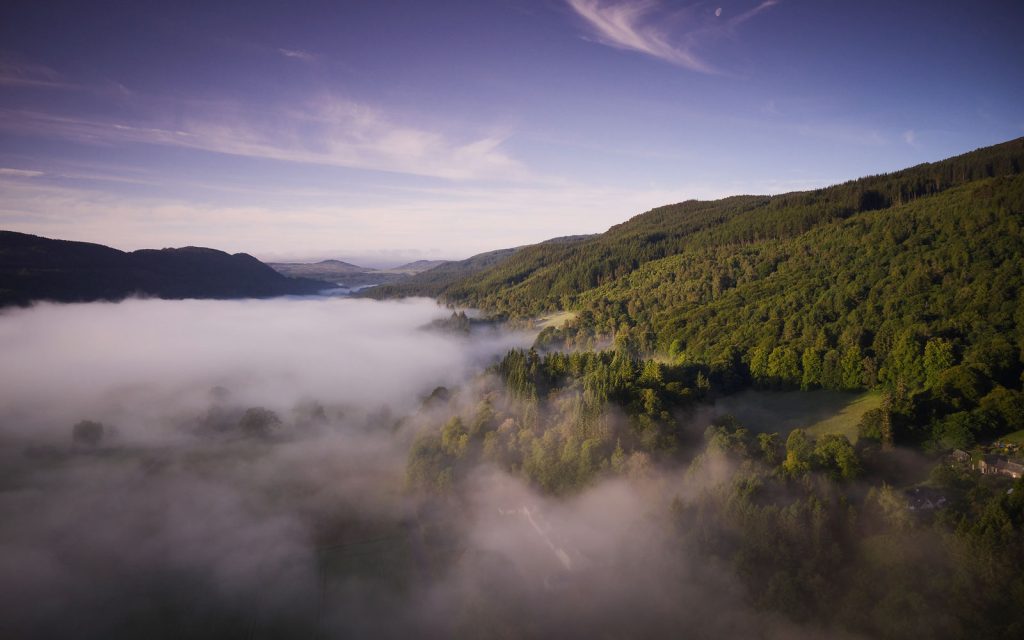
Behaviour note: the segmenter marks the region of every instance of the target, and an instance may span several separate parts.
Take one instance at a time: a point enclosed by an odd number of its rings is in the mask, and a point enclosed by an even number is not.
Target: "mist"
[[[424,299],[385,303],[341,298],[313,298],[234,301],[199,301],[129,300],[124,302],[62,305],[43,304],[24,310],[11,310],[0,315],[0,381],[0,434],[63,438],[74,420],[93,419],[116,426],[123,437],[139,440],[155,434],[157,424],[185,412],[203,410],[209,405],[212,391],[236,405],[265,407],[283,413],[303,400],[368,409],[387,406],[398,412],[408,410],[436,386],[456,384],[509,348],[530,343],[527,334],[491,333],[468,339],[421,329],[430,322],[451,313]]]
[[[332,298],[253,301],[186,301],[130,300],[115,304],[41,305],[0,314],[0,566],[0,632],[11,637],[112,637],[143,629],[145,636],[214,636],[254,627],[266,634],[292,636],[314,628],[322,607],[318,547],[341,544],[379,526],[400,531],[414,510],[403,493],[406,435],[400,420],[438,386],[460,384],[509,348],[529,344],[529,334],[493,331],[464,337],[423,329],[450,312],[425,299],[391,303]],[[74,426],[84,420],[101,425],[98,437],[82,440]],[[263,430],[245,430],[246,415],[264,416]]]
[[[671,517],[673,501],[685,501],[729,474],[689,475],[678,469],[651,469],[634,477],[605,478],[582,492],[554,498],[492,466],[478,466],[448,495],[419,494],[406,483],[406,462],[412,438],[478,401],[481,370],[509,348],[528,345],[533,335],[496,330],[461,336],[423,328],[451,313],[430,301],[382,302],[340,299],[284,299],[245,302],[131,300],[116,304],[42,305],[0,314],[0,593],[0,636],[21,638],[564,637],[798,637],[804,632],[786,621],[750,608],[740,583],[727,568],[687,547]],[[428,397],[439,386],[463,389],[442,403]],[[76,426],[85,420],[101,425],[96,437],[83,437]]]

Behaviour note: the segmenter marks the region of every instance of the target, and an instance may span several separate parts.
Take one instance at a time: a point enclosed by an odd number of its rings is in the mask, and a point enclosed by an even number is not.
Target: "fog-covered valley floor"
[[[411,492],[405,480],[407,452],[416,433],[443,422],[450,403],[431,404],[428,398],[438,386],[472,389],[474,379],[497,355],[531,342],[531,335],[483,330],[466,337],[422,328],[450,313],[430,301],[378,302],[342,299],[278,300],[241,302],[129,300],[118,304],[42,305],[0,314],[0,588],[0,635],[13,638],[236,637],[650,637],[688,628],[694,637],[792,637],[797,628],[745,606],[742,590],[727,570],[680,547],[669,520],[671,502],[701,488],[670,471],[601,481],[587,491],[559,498],[546,495],[487,465],[473,470],[455,495],[440,497]]]

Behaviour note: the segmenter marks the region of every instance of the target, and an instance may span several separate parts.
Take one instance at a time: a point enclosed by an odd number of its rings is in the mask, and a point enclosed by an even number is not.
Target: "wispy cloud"
[[[59,89],[78,88],[76,84],[69,82],[59,73],[50,67],[16,58],[2,57],[0,61],[0,86],[29,87],[55,88]]]
[[[506,137],[495,133],[456,140],[442,132],[400,123],[381,109],[338,98],[324,98],[302,106],[266,111],[252,110],[240,105],[193,105],[172,119],[142,118],[136,121],[113,121],[61,116],[47,112],[18,110],[0,110],[0,128],[47,137],[59,137],[97,144],[140,143],[191,148],[218,153],[291,162],[374,170],[461,180],[523,180],[531,177],[526,168],[501,149]]]
[[[164,177],[168,182],[134,180],[131,189],[120,189],[115,180],[60,179],[48,175],[31,181],[0,177],[0,224],[2,228],[54,237],[98,242],[125,249],[161,246],[207,245],[230,251],[248,251],[262,258],[295,259],[362,257],[384,248],[410,258],[464,258],[473,253],[536,242],[557,236],[599,232],[649,208],[692,198],[711,199],[737,193],[778,193],[827,184],[821,180],[804,180],[775,183],[738,182],[712,185],[698,180],[689,183],[638,189],[566,182],[558,185],[530,183],[497,185],[464,183],[404,187],[368,184],[358,187],[307,191],[278,187],[272,176],[254,177],[252,185],[225,186],[214,180],[208,189],[195,184],[175,184],[174,177]],[[231,189],[220,197],[210,191],[216,188]]]
[[[0,168],[0,177],[27,178],[32,178],[42,176],[45,174],[41,171],[19,169],[11,168]]]
[[[913,146],[917,146],[917,133],[913,130],[907,130],[902,135],[903,139],[908,145]]]
[[[316,61],[317,57],[315,54],[306,51],[295,49],[279,48],[277,53],[287,58],[298,60],[309,63]]]
[[[693,4],[680,10],[669,10],[659,0],[566,0],[570,7],[586,21],[596,39],[607,46],[639,52],[689,70],[709,74],[720,73],[718,69],[699,54],[698,49],[710,39],[727,32],[777,3],[779,0],[765,0],[752,8],[731,17],[724,15],[721,7],[714,11],[700,11],[704,5]]]

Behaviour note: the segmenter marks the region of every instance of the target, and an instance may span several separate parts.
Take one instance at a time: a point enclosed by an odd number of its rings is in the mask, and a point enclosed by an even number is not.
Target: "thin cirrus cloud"
[[[0,177],[27,178],[33,178],[43,176],[44,172],[34,170],[30,170],[11,168],[0,168]]]
[[[291,59],[309,63],[317,61],[317,56],[314,54],[303,50],[283,48],[279,48],[278,53],[284,57]]]
[[[516,181],[532,178],[526,167],[502,150],[505,136],[487,135],[466,140],[455,140],[442,133],[398,123],[380,109],[342,99],[329,98],[294,107],[258,112],[236,105],[199,105],[192,108],[193,115],[177,116],[173,122],[152,118],[121,122],[24,110],[0,110],[0,129],[96,144],[138,143],[189,148],[232,155],[290,162],[382,171],[457,180],[493,180]]]
[[[0,86],[17,87],[29,87],[59,89],[78,88],[75,84],[69,82],[59,73],[53,69],[44,65],[10,57],[0,57]]]
[[[679,202],[691,198],[712,199],[735,193],[780,193],[822,185],[821,180],[756,183],[743,181],[717,186],[699,182],[641,189],[569,183],[559,185],[528,183],[497,185],[470,183],[444,183],[433,186],[391,187],[384,185],[311,191],[303,189],[282,191],[271,182],[237,186],[182,184],[155,171],[152,176],[140,176],[125,192],[108,183],[122,179],[115,174],[104,180],[57,172],[30,181],[0,174],[0,218],[10,230],[62,238],[98,242],[122,249],[193,245],[212,246],[223,250],[252,252],[262,259],[286,261],[340,258],[361,260],[372,254],[374,263],[389,266],[422,258],[464,258],[479,252],[537,242],[557,236],[601,232],[633,214],[670,202]],[[211,193],[217,189],[227,189],[223,199]],[[201,191],[206,195],[197,198],[181,194]],[[181,187],[170,195],[164,185]],[[391,253],[390,258],[379,253],[384,246]]]
[[[712,13],[703,14],[697,11],[700,5],[691,5],[681,10],[668,10],[659,0],[566,0],[569,5],[587,24],[596,39],[607,46],[641,53],[692,71],[708,74],[717,74],[722,72],[698,53],[699,48],[711,38],[728,32],[733,28],[776,4],[780,0],[765,0],[754,7],[731,17],[724,17],[721,6]]]

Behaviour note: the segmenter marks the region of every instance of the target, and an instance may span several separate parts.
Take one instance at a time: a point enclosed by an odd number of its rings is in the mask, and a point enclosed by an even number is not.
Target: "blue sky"
[[[125,249],[199,244],[275,259],[345,258],[378,265],[428,257],[454,258],[568,234],[597,232],[662,203],[743,193],[775,193],[820,186],[933,160],[1024,135],[1024,2],[984,2],[790,0],[691,2],[663,0],[497,0],[333,2],[136,2],[7,2],[0,11],[0,228],[103,243]]]

